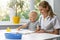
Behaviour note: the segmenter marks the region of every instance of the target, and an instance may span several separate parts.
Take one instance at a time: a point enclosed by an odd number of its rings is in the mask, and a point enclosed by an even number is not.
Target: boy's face
[[[31,22],[35,22],[37,17],[37,14],[33,13],[30,13],[29,18]]]

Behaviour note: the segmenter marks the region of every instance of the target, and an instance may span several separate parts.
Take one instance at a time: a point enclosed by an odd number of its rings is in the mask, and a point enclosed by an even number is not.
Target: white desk
[[[29,31],[29,30],[21,30],[20,33],[23,33],[22,38],[21,40],[45,40],[45,39],[52,39],[52,38],[57,38],[57,37],[60,37],[60,35],[53,35],[53,34],[48,34],[48,33],[32,33],[32,31]],[[12,40],[12,39],[7,39],[5,38],[4,33],[6,33],[6,30],[0,30],[0,40]],[[16,32],[16,30],[12,30],[12,32]],[[30,33],[30,34],[24,34],[24,33]],[[20,40],[20,39],[16,39],[16,40]],[[15,39],[14,39],[15,40]]]

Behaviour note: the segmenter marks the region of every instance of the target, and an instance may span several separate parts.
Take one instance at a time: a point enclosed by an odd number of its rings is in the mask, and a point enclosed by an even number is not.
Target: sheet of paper
[[[18,31],[16,30],[12,30],[11,33],[17,33],[28,34],[34,33],[35,32],[27,29],[22,29]]]

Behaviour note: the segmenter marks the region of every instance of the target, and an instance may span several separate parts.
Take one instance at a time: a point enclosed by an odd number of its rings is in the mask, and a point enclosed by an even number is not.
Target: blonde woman
[[[41,2],[40,2],[38,7],[40,11],[41,15],[39,19],[40,24],[39,22],[40,27],[40,31],[38,31],[36,32],[43,33],[50,33],[55,34],[59,34],[59,30],[57,29],[60,29],[60,26],[58,18],[53,12],[51,7],[47,1],[43,1]]]

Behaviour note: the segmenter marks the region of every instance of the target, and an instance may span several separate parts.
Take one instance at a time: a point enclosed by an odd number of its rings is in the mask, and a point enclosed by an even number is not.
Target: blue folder
[[[8,39],[21,39],[22,38],[22,34],[20,33],[5,33],[5,37]]]

